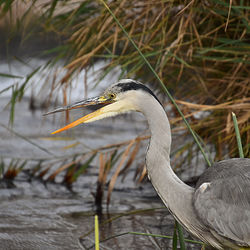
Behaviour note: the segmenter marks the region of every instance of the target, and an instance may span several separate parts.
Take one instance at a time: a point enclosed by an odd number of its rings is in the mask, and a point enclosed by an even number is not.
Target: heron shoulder
[[[200,177],[197,183],[196,184],[196,189],[200,187],[203,183],[208,182],[215,181],[215,180],[231,178],[241,176],[245,176],[245,178],[250,178],[250,159],[248,158],[234,158],[230,159],[221,161],[215,163],[204,172]]]
[[[200,219],[209,229],[221,239],[221,236],[225,241],[244,247],[250,247],[250,159],[231,159],[216,163],[203,174],[197,184],[193,198],[193,203],[195,211]]]

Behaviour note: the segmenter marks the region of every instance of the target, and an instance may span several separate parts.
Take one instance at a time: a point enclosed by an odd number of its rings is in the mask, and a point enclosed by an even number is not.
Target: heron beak
[[[64,107],[60,107],[56,109],[45,114],[44,115],[54,114],[54,113],[76,109],[88,106],[101,105],[105,105],[113,103],[114,101],[103,96],[100,97],[90,98],[86,100],[80,101],[71,105],[66,106]],[[102,118],[98,118],[106,112],[102,109],[104,108],[101,108],[97,110],[73,122],[69,124],[64,127],[53,132],[50,134],[55,134],[69,129],[74,127],[82,123],[92,122],[93,121],[101,119]]]
[[[52,114],[59,112],[68,111],[74,109],[82,108],[83,107],[96,105],[101,104],[106,104],[110,103],[110,100],[108,100],[104,97],[103,96],[99,97],[91,98],[81,101],[77,102],[73,104],[62,107],[60,107],[54,110],[48,112],[42,115],[44,116]]]

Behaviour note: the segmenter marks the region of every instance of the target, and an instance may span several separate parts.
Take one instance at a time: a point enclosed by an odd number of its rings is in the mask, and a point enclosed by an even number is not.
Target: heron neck
[[[177,219],[183,224],[187,224],[186,218],[193,217],[192,201],[192,197],[194,190],[179,179],[171,168],[170,161],[171,135],[171,132],[168,118],[162,106],[158,102],[153,104],[155,110],[145,107],[143,112],[147,119],[151,133],[151,138],[148,149],[146,158],[146,162],[149,179],[150,179],[155,189],[165,204]],[[183,208],[185,208],[185,212],[183,212]]]

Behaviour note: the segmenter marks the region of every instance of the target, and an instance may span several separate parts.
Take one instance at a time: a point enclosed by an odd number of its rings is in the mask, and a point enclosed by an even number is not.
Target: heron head
[[[123,79],[107,88],[100,96],[94,98],[90,98],[73,104],[65,107],[59,108],[45,114],[46,115],[54,113],[59,112],[80,108],[88,106],[101,105],[101,108],[73,122],[64,127],[53,132],[52,134],[55,134],[76,126],[82,123],[88,123],[99,120],[105,118],[115,116],[119,114],[124,113],[131,111],[141,111],[140,105],[142,105],[140,94],[145,96],[145,92],[152,95],[157,99],[154,95],[152,91],[140,82],[129,79]]]

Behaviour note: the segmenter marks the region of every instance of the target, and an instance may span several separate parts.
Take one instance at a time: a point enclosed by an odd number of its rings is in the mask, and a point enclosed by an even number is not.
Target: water
[[[24,59],[25,63],[17,60],[13,60],[8,63],[4,61],[0,61],[0,81],[1,81],[0,88],[1,97],[10,97],[13,89],[7,87],[19,85],[19,87],[26,81],[26,77],[36,70],[39,70],[30,79],[28,84],[26,86],[24,95],[27,97],[34,96],[37,102],[45,100],[53,84],[57,85],[65,75],[66,71],[63,65],[63,62],[60,61],[52,67],[45,67],[47,62],[45,59],[37,58],[31,58],[29,59]],[[102,71],[102,69],[105,65],[105,61],[98,61],[87,71],[82,71],[76,76],[72,78],[71,85],[66,92],[70,102],[74,102],[84,98],[97,95],[109,85],[117,80],[121,71],[118,67],[113,69],[105,78],[100,81],[97,80]],[[55,91],[53,94],[52,101],[58,100],[57,101],[62,103],[63,97],[63,91]],[[8,74],[14,77],[3,77],[1,74]],[[56,73],[56,83],[54,76]],[[98,87],[96,87],[96,82],[98,82]],[[1,92],[6,89],[8,89],[2,93]]]
[[[9,189],[2,188],[0,191],[1,200],[0,217],[0,249],[87,249],[94,244],[94,232],[80,239],[84,235],[92,229],[93,229],[94,221],[93,213],[94,209],[93,198],[90,193],[86,182],[90,182],[91,176],[87,175],[79,180],[73,188],[75,192],[71,192],[61,185],[51,184],[45,184],[38,180],[26,182],[17,179],[14,183],[16,187]],[[112,195],[112,200],[108,211],[104,208],[104,214],[100,222],[104,222],[109,218],[114,218],[118,215],[123,214],[120,218],[114,220],[107,224],[100,226],[100,239],[105,239],[112,236],[130,231],[148,233],[167,235],[172,235],[174,222],[172,216],[167,212],[166,208],[159,209],[155,211],[149,211],[133,213],[131,211],[161,207],[162,203],[151,188],[149,183],[146,186],[121,190],[115,190]],[[161,249],[171,249],[171,241],[168,239],[154,238],[136,235],[124,235],[102,243],[103,249],[157,249],[156,245]],[[192,249],[198,249],[193,246]]]
[[[58,163],[54,165],[43,179],[31,176],[30,171],[40,159],[44,161],[44,168],[56,160],[62,162],[72,158],[74,154],[88,152],[99,147],[131,139],[137,135],[147,133],[147,126],[143,117],[137,114],[129,115],[124,117],[105,120],[89,125],[78,126],[67,133],[57,136],[51,136],[50,132],[64,125],[64,117],[60,114],[43,118],[41,109],[31,112],[29,108],[29,96],[38,90],[29,86],[24,99],[16,104],[14,127],[8,126],[10,106],[6,106],[9,100],[10,91],[6,91],[0,98],[0,156],[7,166],[13,158],[21,161],[28,160],[24,170],[19,174],[12,183],[0,181],[0,249],[87,249],[93,245],[95,235],[91,233],[85,237],[81,237],[93,228],[95,207],[93,195],[96,191],[96,184],[98,176],[98,158],[94,161],[91,168],[74,183],[71,190],[61,183],[62,175],[57,176],[55,183],[43,181],[58,167]],[[106,204],[107,187],[105,186],[102,222],[109,218],[113,218],[121,214],[125,214],[115,220],[100,226],[100,238],[104,239],[114,235],[132,231],[157,234],[172,235],[174,222],[172,217],[165,208],[135,213],[130,213],[131,211],[163,207],[162,203],[148,181],[144,184],[138,184],[133,180],[136,166],[144,162],[143,158],[147,142],[142,143],[142,146],[137,158],[128,172],[124,181],[119,177],[111,198],[111,203],[107,209]],[[134,235],[124,235],[101,243],[102,249],[171,249],[171,240]],[[79,94],[84,90],[80,89],[72,90],[71,101],[79,100]],[[24,75],[27,70],[17,67],[9,73],[17,75]],[[15,83],[14,79],[9,79],[0,87],[3,89]],[[70,116],[74,119],[82,115],[82,111],[73,111]],[[42,99],[42,86],[35,96]],[[33,62],[34,67],[43,62],[35,58]],[[189,249],[200,249],[200,245],[189,246]],[[6,65],[1,64],[0,69],[5,70]],[[96,95],[95,91],[88,93],[92,96]],[[107,83],[103,82],[100,88],[104,87]],[[33,79],[34,84],[39,79]]]

